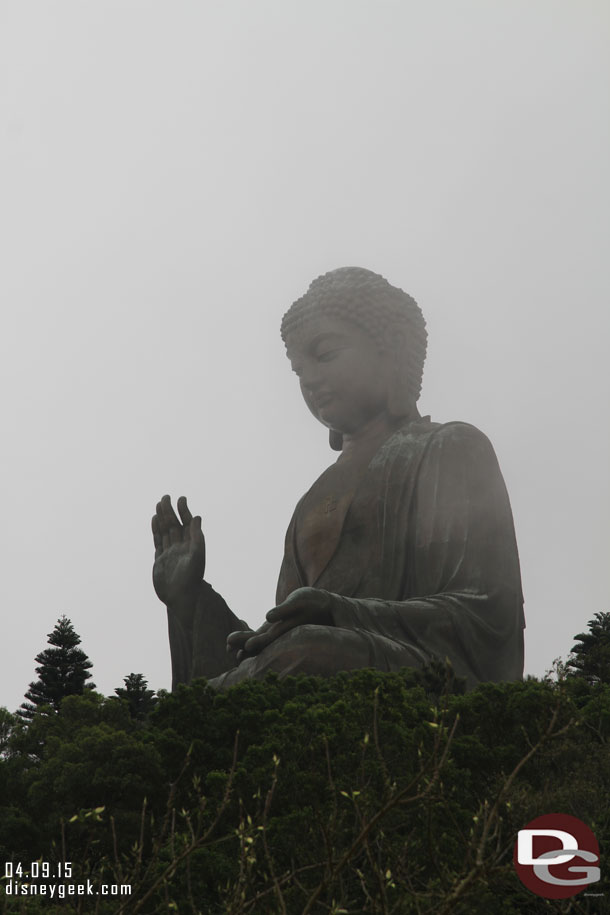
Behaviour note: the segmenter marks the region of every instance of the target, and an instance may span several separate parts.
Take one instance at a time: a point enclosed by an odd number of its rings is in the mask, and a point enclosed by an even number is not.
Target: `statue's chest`
[[[351,528],[359,524],[357,512],[350,512],[357,489],[366,470],[367,462],[363,461],[345,465],[337,464],[328,469],[316,482],[303,501],[296,520],[296,544],[299,561],[308,585],[314,585],[322,572],[334,554],[342,537],[349,536]]]

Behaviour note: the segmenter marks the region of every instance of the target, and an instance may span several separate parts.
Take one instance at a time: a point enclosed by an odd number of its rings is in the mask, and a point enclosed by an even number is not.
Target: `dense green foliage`
[[[0,762],[0,849],[6,861],[73,861],[74,879],[133,885],[128,901],[75,898],[60,905],[48,899],[5,898],[5,913],[99,912],[154,913],[373,913],[471,915],[601,911],[598,898],[581,896],[550,904],[522,887],[513,870],[512,851],[517,831],[538,815],[554,812],[572,813],[592,826],[603,852],[610,846],[610,685],[578,678],[483,685],[471,692],[442,692],[432,678],[407,670],[396,675],[365,671],[324,680],[306,677],[245,683],[218,695],[202,681],[161,697],[145,723],[131,714],[127,700],[107,699],[91,691],[64,699],[56,716],[36,715],[29,727],[15,722]]]
[[[75,631],[70,620],[64,615],[58,621],[52,632],[48,634],[48,642],[52,647],[44,650],[36,656],[38,680],[31,682],[25,696],[27,701],[22,704],[17,714],[25,720],[31,720],[39,709],[46,705],[56,712],[65,696],[81,694],[91,676],[89,670],[93,665],[84,652],[77,647],[81,641],[80,636]],[[95,684],[87,684],[88,689],[94,688]]]

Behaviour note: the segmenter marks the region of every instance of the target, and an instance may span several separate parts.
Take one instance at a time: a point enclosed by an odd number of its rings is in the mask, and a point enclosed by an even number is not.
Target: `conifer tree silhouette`
[[[154,690],[148,689],[148,682],[141,673],[130,673],[124,680],[124,687],[115,688],[115,692],[118,697],[127,701],[130,714],[133,719],[141,721],[145,720],[157,702]]]
[[[50,706],[54,711],[58,710],[60,702],[65,696],[83,693],[84,689],[94,689],[95,683],[85,684],[91,676],[89,670],[93,665],[85,653],[77,647],[81,641],[80,636],[75,631],[70,620],[64,614],[58,621],[52,633],[48,634],[48,641],[51,647],[40,652],[35,659],[39,666],[35,668],[39,679],[30,683],[29,688],[25,695],[26,700],[16,712],[25,721],[31,721],[39,708],[43,706]]]
[[[570,674],[586,680],[591,684],[604,683],[610,684],[610,612],[599,612],[588,622],[589,632],[579,634],[573,637],[579,643],[572,648],[571,657],[567,664]]]

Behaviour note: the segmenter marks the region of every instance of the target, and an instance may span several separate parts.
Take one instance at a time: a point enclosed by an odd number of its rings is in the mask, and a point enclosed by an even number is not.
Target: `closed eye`
[[[332,360],[340,351],[340,349],[334,349],[330,350],[318,353],[316,358],[318,362],[327,362]]]

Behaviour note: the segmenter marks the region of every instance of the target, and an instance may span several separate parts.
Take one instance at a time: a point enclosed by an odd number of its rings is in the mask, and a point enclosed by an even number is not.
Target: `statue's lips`
[[[315,407],[320,408],[326,406],[333,398],[333,394],[330,392],[322,392],[315,396],[314,399]]]

